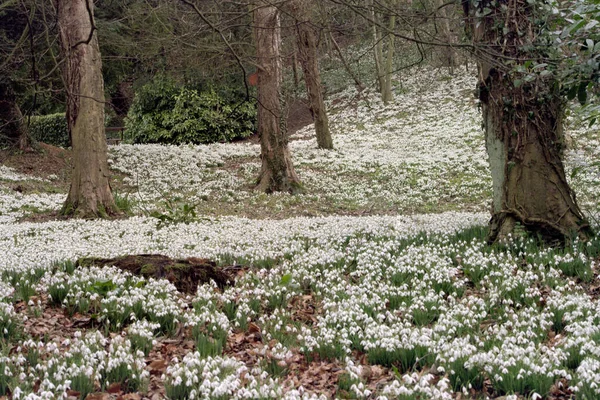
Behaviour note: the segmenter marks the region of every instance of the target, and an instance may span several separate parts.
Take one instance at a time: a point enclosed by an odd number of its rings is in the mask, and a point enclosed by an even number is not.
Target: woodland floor
[[[251,190],[260,166],[258,140],[203,146],[109,146],[114,191],[127,216],[113,221],[74,221],[55,218],[69,186],[70,151],[40,143],[40,152],[16,154],[0,151],[0,343],[0,398],[84,398],[92,400],[184,399],[195,389],[196,398],[374,398],[385,399],[550,398],[600,398],[593,383],[600,381],[600,240],[566,249],[552,249],[521,232],[510,243],[489,247],[485,242],[491,186],[477,107],[472,98],[473,79],[425,69],[395,85],[396,103],[385,107],[375,94],[341,93],[329,103],[335,151],[317,150],[307,108],[297,104],[290,108],[291,151],[305,190],[300,195],[264,195]],[[586,212],[598,229],[600,167],[593,163],[600,157],[600,136],[571,119],[569,130],[572,146],[566,153],[568,175]],[[214,284],[203,280],[204,272],[213,269]],[[92,258],[108,266],[91,266],[83,260]]]

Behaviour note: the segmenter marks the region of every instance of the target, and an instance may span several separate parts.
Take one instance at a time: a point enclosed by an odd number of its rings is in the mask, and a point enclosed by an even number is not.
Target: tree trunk
[[[393,34],[388,34],[388,47],[386,65],[385,69],[384,84],[382,95],[382,101],[386,104],[393,100],[392,87],[393,60],[394,54],[395,38]],[[391,32],[395,31],[396,15],[394,14],[390,16],[389,31]]]
[[[532,42],[538,33],[531,21],[531,7],[524,4],[526,0],[518,0],[507,9],[495,8],[490,0],[480,4],[482,14],[485,6],[492,10],[488,17],[479,19],[471,28],[476,47],[484,50],[479,53],[479,95],[481,102],[486,142],[493,182],[493,205],[489,241],[493,242],[506,237],[518,223],[528,230],[538,234],[549,243],[564,243],[576,236],[586,240],[593,233],[576,202],[575,196],[567,182],[562,161],[562,119],[564,111],[564,102],[558,92],[556,82],[551,76],[539,77],[532,81],[515,82],[514,69],[508,68],[500,61],[506,59],[516,60],[521,65],[536,56],[529,46],[523,46],[522,42],[528,39]],[[510,24],[511,29],[530,33],[528,38],[510,30],[506,33],[494,28],[498,20],[509,20],[506,15],[521,18],[518,23]],[[476,10],[471,10],[469,15],[473,15]]]
[[[31,147],[31,141],[26,123],[16,99],[16,97],[10,81],[4,79],[0,79],[0,132],[7,140],[14,147],[24,151]]]
[[[444,0],[437,0],[439,24],[437,25],[440,31],[442,40],[449,45],[441,48],[443,65],[449,69],[451,74],[453,75],[456,66],[458,65],[456,51],[451,45],[458,43],[458,39],[453,31],[451,26],[452,8],[445,4]]]
[[[118,213],[111,191],[107,158],[107,147],[104,126],[104,93],[99,46],[93,18],[93,0],[57,0],[58,21],[62,51],[65,58],[63,72],[67,95],[67,121],[69,133],[72,139],[73,157],[73,168],[69,193],[61,213],[67,215],[85,218],[104,217]]]
[[[258,182],[257,189],[268,193],[279,191],[288,192],[295,192],[301,185],[293,167],[288,145],[288,141],[280,95],[280,86],[282,78],[280,52],[281,41],[280,30],[280,18],[278,9],[265,1],[259,1],[254,11],[255,34],[258,70],[258,132],[261,142],[261,149],[262,167]]]
[[[311,110],[314,120],[318,147],[322,149],[333,149],[333,143],[329,127],[328,119],[323,98],[323,92],[318,65],[317,52],[317,42],[314,29],[310,22],[308,12],[310,4],[305,0],[297,0],[292,3],[291,8],[296,20],[296,36],[298,48],[299,59],[303,70],[305,82]]]
[[[375,5],[373,0],[371,2],[371,17],[373,21],[373,24],[372,31],[373,29],[374,53],[375,68],[377,76],[378,93],[383,94],[384,85],[383,74],[383,59],[382,40],[380,31],[377,26],[377,23],[379,19],[377,14],[375,10]]]
[[[298,63],[298,58],[297,53],[298,52],[294,51],[292,57],[292,67],[294,84],[294,88],[295,90],[299,88],[300,79],[299,78],[298,67],[297,69]]]

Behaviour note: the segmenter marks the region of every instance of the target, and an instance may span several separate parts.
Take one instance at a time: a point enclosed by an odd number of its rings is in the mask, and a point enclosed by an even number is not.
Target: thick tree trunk
[[[63,72],[67,93],[67,119],[69,132],[72,139],[73,157],[73,167],[70,190],[61,214],[85,218],[104,217],[115,214],[118,210],[114,202],[109,181],[109,173],[107,161],[107,147],[104,126],[104,90],[98,41],[94,26],[92,0],[57,0],[58,20],[62,50],[65,58]]]
[[[490,227],[490,241],[503,238],[513,231],[516,223],[520,223],[526,228],[541,234],[549,242],[557,241],[562,242],[578,235],[585,239],[591,231],[566,180],[562,157],[562,126],[563,104],[557,93],[553,98],[541,103],[535,94],[529,94],[521,88],[514,88],[511,78],[492,69],[482,74],[485,80],[480,83],[481,100],[487,148],[493,180],[493,214]],[[552,91],[552,81],[545,84],[547,91]]]
[[[258,132],[261,142],[261,149],[262,167],[258,182],[257,189],[269,193],[278,191],[295,192],[301,185],[293,167],[288,145],[288,141],[280,96],[281,70],[280,48],[281,44],[279,10],[265,1],[259,1],[254,13],[255,34],[258,70]]]
[[[31,141],[26,123],[16,99],[14,91],[11,84],[8,80],[0,79],[0,132],[11,145],[20,150],[28,150],[31,146]]]
[[[592,234],[591,230],[576,202],[575,197],[566,179],[562,158],[562,122],[564,103],[556,88],[556,83],[552,77],[538,77],[532,81],[515,82],[514,69],[505,67],[500,60],[506,58],[523,63],[536,55],[527,47],[523,47],[524,39],[535,40],[536,31],[527,12],[516,13],[512,10],[495,9],[491,2],[486,2],[479,7],[489,7],[493,10],[490,15],[471,27],[475,44],[482,46],[485,52],[480,55],[479,76],[479,94],[482,108],[486,143],[493,180],[493,205],[489,241],[493,242],[506,237],[518,223],[528,230],[539,234],[549,243],[565,243],[575,236],[585,240]],[[509,27],[530,33],[526,38],[513,31],[503,35],[502,30],[492,29],[499,18],[504,22],[507,15],[523,19],[517,22],[511,21]],[[512,7],[531,12],[531,8],[517,0]],[[497,52],[497,56],[490,57],[490,51]],[[494,59],[499,62],[493,66],[489,63]]]
[[[329,127],[328,119],[323,98],[323,92],[318,65],[317,50],[317,41],[314,29],[310,22],[308,13],[310,9],[309,1],[303,0],[295,0],[291,6],[292,11],[296,19],[296,35],[299,58],[303,71],[310,107],[314,120],[318,147],[322,149],[333,149],[333,143]]]

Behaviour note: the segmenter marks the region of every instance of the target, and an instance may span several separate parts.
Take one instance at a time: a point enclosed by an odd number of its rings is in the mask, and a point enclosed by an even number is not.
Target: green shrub
[[[67,124],[65,116],[65,112],[41,116],[32,116],[30,120],[29,130],[32,138],[38,141],[57,146],[66,147],[70,146]]]
[[[142,87],[137,93],[127,118],[125,135],[128,141],[136,143],[161,143],[165,144],[208,143],[231,140],[250,136],[254,131],[254,124],[256,112],[253,102],[230,103],[221,95],[212,89],[200,92],[196,90],[177,86],[173,81],[163,78],[159,78],[154,81]]]

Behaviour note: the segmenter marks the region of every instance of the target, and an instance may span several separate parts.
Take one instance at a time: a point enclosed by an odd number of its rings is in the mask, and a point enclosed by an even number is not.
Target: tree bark
[[[294,51],[292,57],[292,66],[294,85],[294,89],[298,89],[299,87],[300,82],[298,70],[298,56],[296,51]]]
[[[65,215],[87,218],[105,217],[118,213],[110,187],[107,157],[107,147],[104,126],[104,110],[105,104],[101,60],[93,16],[93,0],[57,0],[58,20],[62,52],[65,58],[63,73],[67,94],[67,122],[73,150],[73,168],[69,193],[61,212]]]
[[[263,191],[267,193],[278,192],[295,192],[300,188],[300,182],[293,167],[288,145],[288,141],[280,94],[280,88],[282,77],[280,51],[281,43],[279,10],[266,1],[260,0],[254,10],[255,35],[258,70],[258,133],[260,137],[262,166],[260,175],[258,179],[257,190]]]
[[[310,2],[306,0],[295,0],[291,5],[291,9],[296,19],[296,36],[299,58],[302,68],[311,110],[315,124],[316,135],[318,147],[322,149],[333,149],[333,143],[329,127],[328,119],[323,98],[323,92],[318,65],[317,50],[317,41],[314,29],[310,21],[309,13],[310,7]]]
[[[437,25],[440,31],[442,39],[446,44],[452,45],[457,43],[458,39],[452,28],[451,23],[450,24],[453,9],[445,4],[444,0],[438,0],[437,2],[439,22]],[[452,76],[457,65],[458,65],[456,52],[454,48],[450,46],[445,46],[441,48],[443,65],[449,69]]]
[[[371,2],[371,17],[374,22],[372,27],[373,33],[374,49],[374,56],[375,66],[377,77],[378,93],[383,94],[384,87],[383,70],[383,58],[382,39],[380,31],[377,26],[377,23],[379,19],[378,14],[375,10],[375,5],[373,0]]]
[[[470,27],[476,48],[484,49],[479,53],[479,97],[481,102],[486,142],[493,182],[493,205],[489,241],[493,242],[506,237],[519,224],[528,230],[538,234],[549,243],[566,243],[576,236],[584,240],[592,235],[591,229],[577,204],[575,196],[566,179],[562,157],[563,139],[562,122],[564,110],[564,102],[558,92],[555,80],[551,76],[539,77],[532,81],[515,82],[514,69],[505,67],[501,60],[509,59],[522,65],[537,54],[531,51],[532,46],[523,46],[524,39],[533,42],[538,33],[531,19],[532,8],[527,5],[525,0],[518,0],[506,9],[496,8],[490,0],[481,3],[480,15],[487,6],[493,11],[487,17],[481,18]],[[493,29],[499,20],[509,22],[510,30]],[[528,38],[518,34],[516,30],[528,33]],[[474,15],[475,11],[467,8],[468,16]]]
[[[385,68],[384,83],[382,94],[382,101],[386,104],[393,100],[392,86],[393,61],[395,46],[395,36],[392,34],[388,34],[388,47],[386,64]],[[396,23],[396,15],[394,14],[390,16],[389,27],[389,32],[394,32]]]
[[[11,145],[23,151],[30,149],[31,145],[31,141],[28,130],[27,125],[19,107],[11,82],[5,79],[0,79],[0,132],[7,140]]]

